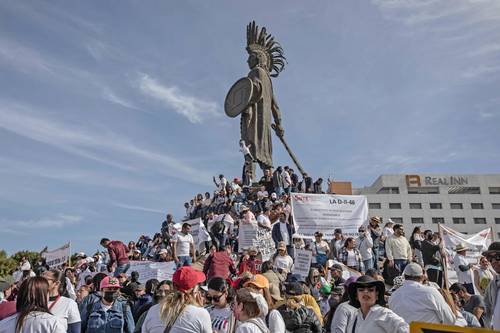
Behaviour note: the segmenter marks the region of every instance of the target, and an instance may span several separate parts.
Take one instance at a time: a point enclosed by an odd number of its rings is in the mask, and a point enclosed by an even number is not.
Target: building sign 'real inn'
[[[436,177],[426,176],[422,177],[418,175],[406,175],[406,183],[408,187],[433,186],[453,186],[468,185],[468,178],[463,176],[458,176]]]

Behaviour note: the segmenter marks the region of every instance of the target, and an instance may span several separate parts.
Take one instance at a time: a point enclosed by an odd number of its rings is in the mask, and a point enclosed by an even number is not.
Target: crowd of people
[[[416,227],[407,239],[403,226],[380,218],[375,216],[358,228],[358,237],[347,237],[337,228],[332,240],[324,240],[320,229],[315,233],[314,240],[302,239],[295,234],[290,198],[292,192],[322,193],[322,178],[314,182],[306,174],[300,182],[292,169],[279,167],[272,173],[268,170],[255,187],[250,179],[227,181],[223,174],[214,180],[216,192],[196,195],[194,199],[185,203],[185,215],[178,224],[169,213],[158,232],[151,238],[142,234],[138,240],[126,243],[102,237],[100,243],[104,251],[89,255],[78,253],[72,266],[66,264],[56,269],[48,267],[42,262],[30,264],[25,257],[16,272],[0,281],[0,333],[66,332],[113,333],[215,332],[219,333],[314,332],[409,332],[409,324],[414,321],[451,325],[500,329],[500,242],[493,242],[475,265],[466,260],[467,248],[464,244],[457,245],[453,262],[458,281],[449,287],[446,282],[443,263],[444,252],[443,243],[438,233]],[[238,227],[246,222],[271,234],[276,251],[270,258],[263,258],[260,247],[240,248],[238,240]],[[131,267],[131,261],[175,262],[176,270],[171,279],[162,281],[151,279],[145,281]],[[294,253],[298,249],[310,250],[313,255],[308,276],[295,273]],[[194,242],[190,220],[199,218],[204,225],[198,231],[207,235],[201,245]]]

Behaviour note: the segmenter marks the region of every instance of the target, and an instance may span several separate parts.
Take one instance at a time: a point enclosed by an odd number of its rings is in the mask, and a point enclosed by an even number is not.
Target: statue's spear
[[[277,128],[275,124],[270,125],[284,146],[286,150],[302,175],[304,176],[305,172],[292,151],[285,140],[284,136],[279,131],[278,133]]]

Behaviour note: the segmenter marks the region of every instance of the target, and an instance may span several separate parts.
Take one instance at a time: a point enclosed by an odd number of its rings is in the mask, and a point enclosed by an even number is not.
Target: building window
[[[495,224],[500,224],[500,218],[495,218],[494,221],[495,219]]]
[[[497,239],[500,238],[500,232],[497,232]]]
[[[381,203],[369,203],[369,209],[381,209]]]
[[[401,203],[389,203],[389,208],[392,209],[401,209]]]
[[[412,209],[422,209],[422,204],[420,203],[409,203],[409,208]]]
[[[445,222],[443,217],[432,217],[432,223],[435,224],[444,224]]]
[[[492,209],[500,209],[500,203],[492,203]]]
[[[487,222],[486,223],[486,218],[478,217],[477,218],[473,218],[474,222],[474,224],[486,224]]]
[[[399,194],[399,187],[383,187],[376,193],[379,194]]]
[[[483,203],[471,203],[471,208],[474,209],[484,209]]]
[[[461,217],[454,217],[453,219],[452,217],[453,224],[464,224],[466,223],[465,218]]]
[[[453,209],[463,209],[463,204],[461,203],[450,203],[450,208]]]
[[[430,203],[430,209],[442,209],[442,203]]]
[[[401,217],[391,217],[390,219],[396,224],[403,224],[403,218]]]
[[[480,194],[480,187],[472,187],[454,186],[450,186],[448,190],[448,194]]]
[[[410,187],[412,188],[408,188],[408,194],[439,194],[439,187]]]
[[[424,219],[421,217],[412,217],[411,219],[411,223],[416,224],[420,224],[424,223]]]
[[[500,187],[489,187],[489,194],[500,194]]]

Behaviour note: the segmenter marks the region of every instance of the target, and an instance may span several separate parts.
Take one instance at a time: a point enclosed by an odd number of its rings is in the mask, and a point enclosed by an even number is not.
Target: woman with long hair
[[[67,280],[63,272],[52,268],[51,270],[44,272],[42,276],[49,282],[49,299],[48,306],[51,313],[56,316],[68,333],[80,333],[81,329],[81,319],[79,309],[77,303],[73,300],[67,297],[68,294],[67,289]]]
[[[215,332],[224,333],[233,332],[235,321],[231,308],[234,297],[234,291],[224,278],[220,277],[212,277],[207,284],[208,290],[206,297],[207,302],[209,303],[209,307],[207,309],[210,315],[212,324],[212,328]]]
[[[173,278],[174,291],[166,295],[164,299],[159,303],[158,307],[152,307],[145,318],[142,328],[142,333],[192,332],[209,333],[213,332],[209,312],[203,308],[204,301],[199,284],[205,281],[205,274],[195,270],[190,266],[182,266],[174,273]]]
[[[45,278],[41,277],[33,277],[23,281],[18,291],[16,303],[16,314],[1,321],[0,324],[0,333],[30,333],[34,332],[39,333],[66,333],[65,329],[56,317],[50,313],[48,306],[49,284]]]
[[[473,277],[475,288],[479,291],[480,295],[484,296],[486,289],[490,282],[494,279],[496,275],[495,271],[491,267],[491,266],[486,257],[482,256],[479,259],[479,266],[473,269]]]
[[[362,263],[361,256],[356,246],[355,240],[349,236],[345,241],[343,248],[342,248],[340,257],[343,264],[354,270],[361,272],[361,268]]]
[[[243,288],[237,291],[236,299],[233,308],[233,312],[235,317],[240,323],[236,329],[235,333],[270,333],[264,321],[261,317],[262,313],[259,304],[265,302],[262,295],[251,292],[249,289]]]
[[[420,227],[416,226],[413,230],[413,231],[410,237],[409,242],[412,249],[415,254],[416,260],[416,262],[423,266],[423,258],[421,249],[421,245],[424,239],[423,234]]]

